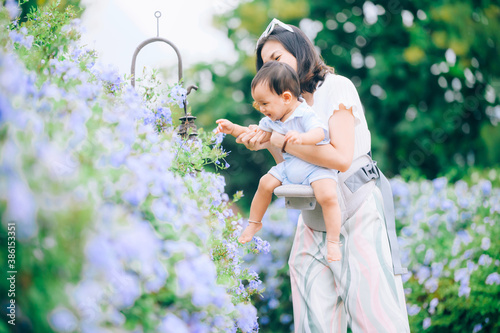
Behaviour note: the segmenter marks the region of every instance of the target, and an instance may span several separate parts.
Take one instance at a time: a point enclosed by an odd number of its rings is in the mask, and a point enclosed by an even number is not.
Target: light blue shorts
[[[268,173],[270,174],[280,181],[283,185],[292,184],[309,185],[313,182],[322,179],[332,179],[338,182],[338,171],[333,169],[329,169],[322,167],[310,164],[305,168],[285,168],[285,162],[282,162],[277,165],[271,168]]]

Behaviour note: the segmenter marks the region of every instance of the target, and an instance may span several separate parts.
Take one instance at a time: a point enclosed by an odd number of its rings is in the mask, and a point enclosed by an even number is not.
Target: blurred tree
[[[351,79],[358,89],[372,135],[372,146],[374,157],[389,176],[409,171],[431,178],[445,174],[458,178],[463,176],[470,166],[480,167],[498,165],[500,161],[499,147],[500,137],[497,125],[500,119],[500,65],[496,60],[500,52],[500,6],[494,1],[404,1],[392,0],[375,2],[354,0],[337,1],[321,0],[312,1],[256,0],[251,2],[241,2],[238,7],[217,17],[214,24],[227,32],[235,47],[238,57],[236,64],[200,64],[192,68],[201,81],[206,81],[193,103],[194,108],[214,111],[197,114],[201,125],[213,129],[215,119],[223,117],[242,124],[257,123],[261,116],[251,108],[250,82],[255,72],[255,41],[273,17],[302,28],[314,42],[327,64],[333,66],[337,73]],[[229,157],[228,191],[242,190],[253,195],[259,178],[274,163],[267,152],[249,152],[228,137],[224,145],[233,152]]]

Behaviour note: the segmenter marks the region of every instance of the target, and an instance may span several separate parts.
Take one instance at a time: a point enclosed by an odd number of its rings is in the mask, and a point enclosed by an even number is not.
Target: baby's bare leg
[[[322,209],[327,232],[327,247],[328,253],[327,258],[328,262],[341,260],[340,242],[341,216],[340,208],[337,196],[337,183],[332,179],[321,179],[310,184],[313,188],[315,196]]]
[[[258,189],[253,198],[250,210],[249,224],[248,225],[239,238],[238,241],[243,244],[251,241],[256,232],[258,232],[262,227],[262,219],[271,201],[274,189],[282,184],[280,181],[270,174],[265,174],[260,180]]]

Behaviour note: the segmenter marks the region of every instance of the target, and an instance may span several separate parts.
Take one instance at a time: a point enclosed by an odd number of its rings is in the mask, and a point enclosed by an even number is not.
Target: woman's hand
[[[329,127],[331,144],[327,145],[307,145],[287,144],[286,148],[286,152],[307,162],[324,167],[338,170],[342,172],[347,171],[351,164],[354,152],[355,122],[352,109],[347,109],[341,104],[339,110],[335,111],[333,116],[329,120]],[[273,132],[271,139],[272,146],[281,149],[285,141],[283,135]]]
[[[249,127],[250,131],[242,134],[237,137],[236,142],[239,143],[244,144],[247,149],[255,151],[263,149],[268,149],[270,146],[270,140],[264,141],[261,140],[264,139],[267,133],[259,129],[257,125],[250,125]]]

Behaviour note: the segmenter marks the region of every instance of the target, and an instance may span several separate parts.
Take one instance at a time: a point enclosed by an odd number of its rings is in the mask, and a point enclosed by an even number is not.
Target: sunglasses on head
[[[256,44],[256,50],[261,40],[269,36],[276,26],[279,26],[293,33],[294,32],[292,28],[288,25],[275,18],[273,18],[273,19],[259,38]]]

